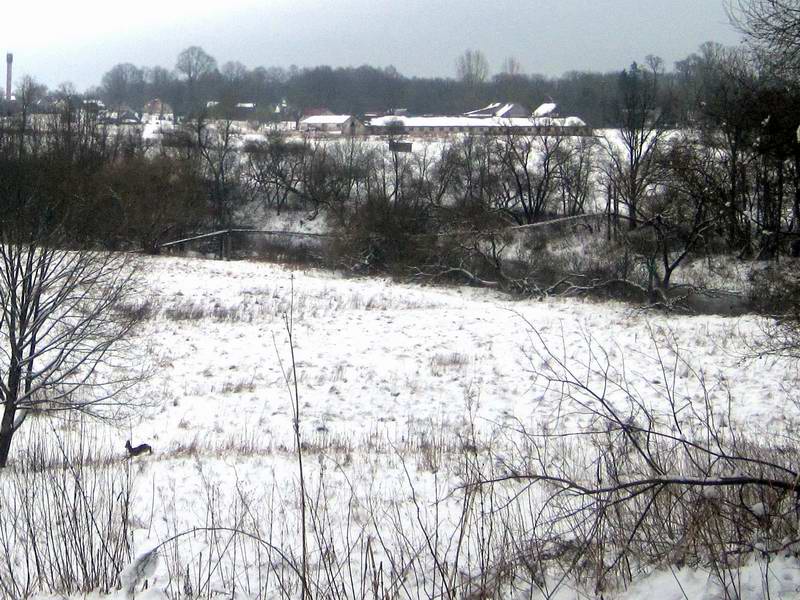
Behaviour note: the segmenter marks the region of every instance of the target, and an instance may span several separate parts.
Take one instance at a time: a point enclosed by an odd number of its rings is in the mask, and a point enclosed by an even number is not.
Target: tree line
[[[296,118],[309,109],[326,108],[336,113],[362,115],[406,108],[411,114],[457,114],[497,101],[518,102],[532,109],[546,101],[557,101],[562,115],[577,115],[594,127],[618,127],[621,123],[624,100],[619,83],[624,69],[606,73],[571,71],[559,77],[523,73],[519,60],[512,57],[506,59],[498,73],[490,76],[488,64],[480,51],[468,50],[457,61],[454,78],[405,77],[393,67],[379,68],[367,65],[335,68],[328,66],[308,68],[258,67],[251,69],[239,62],[233,61],[219,65],[216,59],[197,46],[190,46],[179,54],[172,69],[160,66],[142,67],[127,63],[117,64],[103,75],[99,84],[85,91],[84,97],[101,99],[112,109],[127,106],[138,112],[150,100],[157,98],[167,102],[180,116],[194,113],[212,100],[228,107],[238,103],[256,103],[254,117],[264,121]],[[668,70],[656,56],[647,58],[662,65],[657,102],[666,122],[677,127],[692,125],[698,105],[709,91],[704,73],[720,46],[710,41]],[[68,83],[51,92],[39,85],[39,96],[55,98],[65,93],[76,94],[77,90]]]
[[[166,238],[210,226],[225,228],[253,220],[254,206],[267,210],[297,208],[326,216],[328,223],[350,236],[367,214],[393,227],[379,236],[368,234],[372,266],[389,267],[374,257],[398,255],[396,235],[436,235],[469,218],[460,229],[476,230],[538,223],[553,218],[601,212],[609,217],[615,237],[623,228],[630,248],[635,238],[646,245],[648,288],[669,286],[672,272],[693,252],[712,247],[742,257],[775,258],[795,251],[800,222],[800,151],[793,121],[800,98],[790,80],[761,65],[748,50],[708,43],[679,65],[688,101],[680,119],[688,125],[675,130],[676,110],[667,103],[677,75],[667,73],[661,60],[651,56],[622,70],[613,78],[616,128],[593,138],[564,138],[550,134],[475,136],[451,139],[410,155],[398,154],[376,142],[349,140],[339,143],[308,138],[293,140],[274,135],[264,142],[246,144],[234,121],[200,107],[188,114],[179,128],[157,145],[96,123],[96,117],[65,91],[58,112],[46,116],[34,115],[41,89],[29,79],[19,90],[19,111],[5,126],[6,151],[17,161],[40,161],[48,166],[37,170],[40,178],[53,169],[54,198],[79,197],[93,207],[75,221],[72,231],[112,248],[136,245],[153,253]],[[177,61],[186,89],[201,90],[218,72],[214,60],[197,49]],[[483,71],[466,61],[462,84],[474,85]],[[485,265],[498,265],[498,255],[486,257]],[[392,248],[378,248],[380,239]]]
[[[234,61],[218,65],[216,60],[201,48],[192,46],[180,53],[172,70],[161,67],[138,67],[129,63],[117,64],[103,75],[100,85],[87,91],[88,95],[101,98],[111,106],[128,105],[136,109],[152,98],[166,100],[179,114],[186,114],[212,100],[223,103],[252,102],[261,107],[260,118],[295,118],[310,108],[327,108],[336,113],[360,115],[385,112],[394,109],[406,109],[413,114],[458,114],[498,100],[521,103],[530,106],[553,98],[558,100],[564,111],[584,117],[588,122],[602,126],[613,122],[612,110],[614,83],[617,73],[606,74],[573,72],[558,78],[523,74],[515,59],[509,59],[502,72],[490,77],[480,52],[468,50],[460,60],[456,78],[405,77],[393,67],[379,68],[367,65],[335,68],[325,65],[309,68],[257,67],[253,69]],[[284,101],[288,106],[288,113],[276,114],[273,108]]]

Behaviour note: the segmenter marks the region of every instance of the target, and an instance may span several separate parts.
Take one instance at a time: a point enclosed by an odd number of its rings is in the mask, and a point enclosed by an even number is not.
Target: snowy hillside
[[[286,318],[292,319],[307,492],[314,505],[308,528],[314,541],[310,568],[319,587],[331,579],[351,583],[381,567],[387,582],[401,555],[408,561],[399,596],[426,596],[438,588],[434,556],[444,556],[461,570],[447,576],[467,587],[480,572],[480,554],[489,548],[493,565],[498,543],[513,555],[515,542],[492,538],[479,524],[499,526],[501,499],[519,503],[519,482],[506,481],[470,528],[463,528],[464,488],[474,471],[501,476],[525,454],[526,431],[577,431],[593,423],[592,415],[569,406],[540,376],[548,367],[544,346],[577,369],[602,348],[610,364],[623,368],[629,385],[651,399],[658,412],[664,375],[653,348],[683,360],[671,388],[688,404],[708,401],[717,415],[771,437],[784,433],[798,415],[786,392],[798,387],[798,371],[782,361],[748,360],[746,343],[761,334],[756,318],[678,317],[636,310],[620,304],[600,304],[575,300],[513,301],[493,292],[468,288],[432,288],[372,279],[348,279],[321,272],[292,272],[271,264],[209,261],[164,257],[142,259],[143,287],[136,301],[146,316],[136,334],[135,347],[146,350],[147,380],[134,391],[143,406],[137,417],[110,431],[103,425],[94,434],[123,463],[125,439],[152,444],[154,455],[132,459],[135,484],[131,513],[134,550],[144,552],[174,535],[214,524],[256,533],[296,559],[300,550],[297,461],[294,449],[291,361]],[[297,589],[281,590],[291,561],[271,559],[272,581],[243,580],[265,556],[242,546],[240,558],[212,573],[202,569],[224,547],[232,551],[239,542],[196,533],[166,544],[155,572],[155,586],[175,596],[189,584],[195,592],[236,588],[243,598],[255,597],[254,588],[298,596]],[[719,593],[706,571],[699,567],[672,575],[658,571],[618,597],[679,597],[678,579],[701,598]],[[779,564],[771,596],[790,598],[800,583],[800,570],[793,558]],[[537,519],[531,505],[540,492],[531,491],[510,521],[521,537]],[[338,574],[327,574],[320,539],[338,547]],[[501,582],[507,595],[527,595],[533,584],[523,578]],[[750,565],[755,582],[746,597],[760,597],[759,563]],[[576,598],[575,583],[564,581],[556,597]],[[352,554],[347,561],[340,554],[345,546]]]

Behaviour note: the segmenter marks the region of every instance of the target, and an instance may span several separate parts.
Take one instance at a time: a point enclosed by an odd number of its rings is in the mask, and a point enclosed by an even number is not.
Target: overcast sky
[[[104,0],[3,0],[0,12],[0,51],[15,53],[15,81],[26,73],[51,86],[70,80],[80,89],[99,83],[103,74],[117,63],[130,62],[140,66],[160,65],[173,69],[178,52],[190,45],[200,45],[220,63],[236,59],[249,67],[329,64],[333,66],[393,65],[406,76],[454,76],[456,57],[468,48],[483,50],[494,73],[508,55],[518,58],[524,72],[557,75],[569,70],[618,70],[650,53],[663,57],[668,67],[710,39],[730,46],[739,43],[739,36],[728,23],[722,0],[213,0],[139,0],[127,3]]]

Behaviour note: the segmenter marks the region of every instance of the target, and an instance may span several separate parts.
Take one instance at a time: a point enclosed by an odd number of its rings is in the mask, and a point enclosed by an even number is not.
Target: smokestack
[[[12,75],[13,57],[13,53],[8,53],[6,58],[7,62],[6,92],[6,100],[9,101],[11,100],[12,85]]]

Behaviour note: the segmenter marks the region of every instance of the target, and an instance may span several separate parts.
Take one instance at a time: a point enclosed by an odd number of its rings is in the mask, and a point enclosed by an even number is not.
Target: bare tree
[[[503,60],[501,69],[501,73],[512,77],[516,77],[522,74],[522,66],[518,59],[512,56],[510,56]]]
[[[29,414],[75,410],[98,415],[130,381],[124,369],[116,371],[97,368],[104,364],[117,363],[119,344],[132,325],[132,319],[121,316],[114,309],[130,289],[133,267],[126,257],[93,250],[96,231],[84,236],[82,217],[86,205],[97,208],[89,185],[72,185],[77,168],[96,163],[99,153],[86,145],[94,142],[81,137],[81,128],[66,97],[62,115],[52,120],[37,119],[25,126],[26,116],[20,116],[19,139],[0,140],[0,404],[0,467],[7,463],[14,435]],[[26,85],[22,96],[27,99],[31,85]]]
[[[510,129],[503,138],[497,142],[502,172],[503,205],[511,217],[519,224],[531,224],[538,221],[555,208],[553,204],[558,190],[559,167],[565,157],[564,149],[567,145],[566,137],[543,134],[520,135]]]
[[[209,182],[209,192],[215,227],[226,228],[232,224],[233,212],[240,199],[242,164],[237,155],[238,145],[241,135],[231,118],[210,120],[203,110],[197,117],[189,125],[192,130],[193,141],[201,166],[201,170]]]
[[[190,85],[194,84],[202,77],[211,73],[216,70],[217,66],[216,60],[199,46],[190,46],[181,52],[177,59],[176,66],[176,70],[185,76]]]
[[[648,70],[634,63],[621,73],[619,79],[620,103],[618,110],[622,125],[619,130],[619,140],[607,139],[605,145],[608,157],[606,174],[627,209],[627,217],[630,229],[637,227],[639,204],[655,183],[658,149],[664,135],[664,130],[660,108],[656,105],[658,82],[663,66],[658,57],[648,57]]]
[[[561,198],[561,208],[563,216],[575,216],[584,213],[588,202],[592,200],[595,190],[595,176],[597,169],[595,154],[596,143],[593,137],[577,137],[568,140],[561,151],[561,157],[556,160],[558,193]]]
[[[485,82],[489,74],[489,67],[488,62],[485,56],[481,51],[477,50],[468,49],[462,55],[458,57],[456,64],[457,75],[460,80],[470,85],[476,85]]]
[[[187,82],[190,106],[193,107],[197,99],[197,85],[200,80],[216,71],[217,67],[217,62],[212,56],[208,54],[199,46],[190,46],[181,52],[177,59],[176,66],[176,70],[184,76]]]
[[[270,135],[267,141],[262,143],[252,143],[245,146],[247,157],[247,176],[257,196],[262,200],[265,209],[276,209],[278,213],[290,204],[291,197],[301,197],[303,168],[306,154],[305,143],[289,141],[277,132]]]
[[[800,78],[800,0],[729,0],[728,12],[732,21],[746,37],[756,53],[780,72],[796,80]]]
[[[220,71],[221,75],[228,83],[240,85],[246,78],[248,74],[248,71],[245,65],[238,61],[229,61],[224,63]]]
[[[299,205],[312,211],[310,218],[314,218],[322,210],[328,210],[330,215],[338,220],[349,204],[356,204],[366,193],[366,181],[371,170],[374,151],[367,145],[353,138],[334,143],[304,137],[302,141],[285,140],[279,136],[274,136],[265,144],[258,144],[248,147],[248,174],[256,190],[267,202],[267,206],[281,207],[293,200]]]
[[[668,291],[674,271],[713,235],[713,229],[719,220],[720,204],[714,202],[716,190],[711,187],[718,172],[717,157],[714,151],[685,136],[668,143],[658,157],[661,163],[660,176],[656,192],[648,196],[639,209],[640,226],[638,233],[644,236],[650,247],[647,263],[649,279],[648,290],[652,293],[655,279],[662,291]]]
[[[111,107],[117,110],[126,103],[133,101],[138,110],[144,98],[145,78],[143,70],[130,63],[124,63],[116,65],[102,76],[102,86],[105,93],[105,97]]]
[[[117,403],[118,394],[135,380],[123,369],[118,370],[120,344],[135,321],[115,310],[131,289],[132,265],[124,255],[87,250],[66,250],[59,247],[63,242],[59,226],[51,229],[48,223],[48,208],[39,203],[28,200],[22,204],[3,198],[5,206],[0,223],[0,398],[3,407],[0,425],[0,467],[6,466],[14,436],[29,414],[75,411],[96,415],[103,415],[103,408]]]
[[[752,185],[756,143],[764,115],[760,115],[761,107],[758,97],[759,75],[753,64],[752,57],[740,48],[727,48],[713,44],[705,44],[701,49],[698,73],[701,84],[697,119],[704,145],[718,153],[718,163],[725,167],[715,178],[720,182],[711,189],[721,189],[724,193],[716,200],[724,206],[723,215],[728,246],[744,255],[751,254],[753,243],[750,216],[753,200]]]

